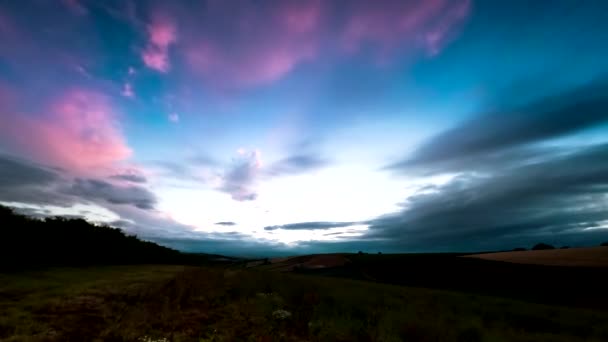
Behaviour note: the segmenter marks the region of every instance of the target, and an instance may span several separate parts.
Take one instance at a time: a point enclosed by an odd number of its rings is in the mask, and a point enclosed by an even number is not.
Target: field
[[[606,267],[580,267],[521,264],[465,257],[461,254],[447,253],[435,254],[334,254],[301,256],[293,258],[271,259],[267,262],[250,264],[255,270],[269,270],[302,274],[346,278],[413,287],[438,289],[509,298],[542,304],[557,305],[602,309],[608,309],[608,279],[605,275],[608,270]],[[334,267],[319,267],[327,264]]]
[[[237,268],[165,266],[146,265],[85,268],[63,268],[31,271],[0,275],[0,340],[5,341],[603,341],[608,340],[608,311],[537,304],[516,300],[440,290],[403,287],[355,280]]]
[[[577,248],[565,249],[539,250],[504,252],[479,254],[467,256],[486,260],[500,261],[514,263],[559,266],[594,267],[608,267],[608,247],[594,247],[590,248]]]

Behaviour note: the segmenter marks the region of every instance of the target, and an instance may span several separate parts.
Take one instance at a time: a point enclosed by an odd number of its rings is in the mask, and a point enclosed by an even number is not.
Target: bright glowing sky
[[[138,1],[36,0],[0,2],[0,202],[32,215],[73,215],[118,226],[139,236],[183,250],[235,254],[286,254],[363,249],[373,251],[467,250],[514,247],[541,239],[554,244],[592,243],[606,233],[608,177],[607,129],[608,3],[601,1],[477,1],[471,0],[381,1],[347,0],[307,1]]]

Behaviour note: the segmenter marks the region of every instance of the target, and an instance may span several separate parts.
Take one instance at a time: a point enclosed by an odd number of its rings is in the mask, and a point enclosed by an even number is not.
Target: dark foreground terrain
[[[59,268],[0,274],[0,340],[5,341],[604,341],[608,340],[608,311],[537,304],[517,300],[446,291],[404,287],[362,281],[237,268],[192,267],[161,265],[134,265],[79,268]]]
[[[608,310],[608,264],[601,267],[563,266],[513,263],[482,259],[453,253],[437,253],[435,254],[332,254],[301,256],[292,258],[272,259],[264,264],[257,265],[253,262],[247,263],[252,269],[269,270],[280,272],[290,272],[315,276],[324,276],[345,278],[412,287],[437,289],[522,300],[533,303]],[[592,251],[591,256],[597,259],[598,255],[608,255],[608,246],[595,248],[564,250],[578,255]],[[561,255],[559,260],[551,259],[568,264],[569,259]],[[512,252],[527,256],[532,252]],[[494,254],[500,255],[503,253],[487,253],[488,259]]]

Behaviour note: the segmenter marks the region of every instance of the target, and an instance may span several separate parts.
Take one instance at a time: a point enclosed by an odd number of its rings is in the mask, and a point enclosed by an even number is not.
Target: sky
[[[608,43],[608,1],[348,0],[241,0],[237,1],[33,0],[29,1],[0,1],[0,203],[35,217],[63,215],[121,228],[130,234],[184,251],[248,256],[338,252],[425,252],[494,250],[528,247],[537,242],[574,246],[596,245],[608,238]]]

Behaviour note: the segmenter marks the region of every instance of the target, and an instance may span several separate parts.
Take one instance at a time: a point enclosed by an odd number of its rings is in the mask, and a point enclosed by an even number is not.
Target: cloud
[[[205,84],[223,89],[243,88],[268,84],[280,80],[300,66],[315,60],[335,61],[354,54],[372,51],[377,59],[390,60],[394,54],[425,50],[430,55],[437,54],[454,35],[470,11],[469,0],[404,1],[390,0],[377,1],[372,4],[368,1],[358,0],[343,2],[311,1],[270,1],[263,4],[253,1],[243,1],[236,3],[216,1],[208,3],[204,6],[186,9],[174,4],[171,10],[166,10],[180,20],[180,43],[178,48],[189,68],[202,77]]]
[[[126,186],[116,185],[105,181],[92,179],[76,179],[67,192],[79,197],[91,200],[102,200],[113,204],[126,205],[131,205],[141,209],[153,209],[156,202],[156,198],[154,194],[143,187],[130,185]]]
[[[51,165],[61,166],[77,173],[96,173],[116,162],[123,160],[131,155],[131,151],[127,145],[116,122],[117,117],[107,98],[99,93],[82,89],[72,89],[51,101],[46,112],[40,115],[30,115],[14,114],[3,111],[0,116],[4,122],[11,123],[0,127],[1,139],[9,146],[13,146],[29,157]]]
[[[175,123],[179,122],[179,115],[177,113],[173,112],[168,115],[169,122]]]
[[[135,96],[131,83],[128,82],[123,85],[123,90],[122,88],[121,95],[122,95],[129,98],[133,98]]]
[[[268,231],[279,230],[277,229],[286,230],[326,230],[334,228],[339,228],[352,226],[357,225],[362,223],[358,222],[302,222],[300,223],[295,223],[282,225],[270,226],[264,227],[264,230]]]
[[[542,240],[564,245],[575,239],[581,243],[594,244],[593,239],[599,236],[608,236],[608,230],[596,228],[608,227],[608,205],[605,199],[608,192],[608,144],[598,144],[575,148],[569,148],[547,155],[544,150],[532,150],[521,155],[530,156],[538,152],[537,158],[511,159],[509,166],[479,173],[464,173],[444,185],[432,187],[407,199],[401,212],[384,216],[371,221],[366,238],[384,240],[405,249],[425,247],[430,250],[470,250],[510,248],[516,245],[528,245]]]
[[[0,154],[0,186],[36,184],[49,184],[55,181],[59,178],[56,172],[52,170],[21,159]]]
[[[452,31],[466,18],[470,10],[470,1],[447,1],[443,0],[433,1],[394,1],[388,0],[375,2],[361,1],[354,1],[350,2],[351,8],[344,9],[349,15],[344,29],[341,33],[341,44],[348,52],[357,52],[367,47],[372,47],[379,57],[384,58],[405,46],[409,48],[422,46],[432,55],[438,54],[445,44],[453,35]]]
[[[462,124],[444,132],[432,138],[415,151],[414,155],[389,166],[390,169],[405,171],[419,169],[431,172],[438,171],[453,171],[459,168],[469,168],[473,165],[491,165],[492,160],[499,162],[531,151],[514,148],[567,135],[608,122],[608,80],[602,79],[573,90],[552,96],[523,107],[482,114]]]
[[[429,186],[405,200],[402,211],[372,220],[365,238],[381,240],[384,245],[409,249],[421,246],[438,250],[511,248],[517,245],[528,245],[541,241],[559,244],[585,243],[594,245],[593,239],[608,235],[608,201],[608,143],[568,145],[544,143],[580,133],[608,122],[608,83],[604,78],[572,90],[523,106],[480,115],[456,127],[436,135],[415,151],[413,156],[391,165],[389,169],[406,173],[451,174],[456,176],[446,184]]]
[[[316,56],[318,35],[320,29],[321,1],[298,2],[290,1],[261,4],[250,1],[234,4],[223,2],[215,2],[197,14],[197,18],[191,18],[188,37],[184,39],[185,58],[190,67],[215,85],[227,88],[266,84],[277,80],[294,69],[299,64]]]
[[[208,233],[197,231],[192,227],[175,221],[169,216],[155,209],[156,198],[153,193],[141,186],[115,184],[97,179],[72,179],[65,171],[49,167],[11,156],[0,154],[0,203],[11,206],[28,215],[39,217],[46,217],[56,215],[55,209],[62,206],[67,212],[79,205],[93,204],[87,211],[79,210],[74,217],[90,219],[94,221],[106,213],[111,214],[112,221],[103,221],[147,240],[187,251],[239,255],[258,256],[275,253],[284,254],[291,250],[284,245],[270,241],[256,239],[250,236],[236,232],[218,233]],[[218,222],[219,225],[232,226],[235,222]],[[100,211],[92,214],[89,210],[96,211],[95,204]],[[268,247],[275,251],[268,253]]]
[[[61,206],[68,205],[72,200],[68,197],[58,192],[57,185],[64,181],[57,171],[50,168],[15,157],[0,154],[0,201],[7,202],[17,202],[43,204],[53,204]]]
[[[227,221],[223,221],[222,222],[218,222],[214,223],[217,225],[226,226],[233,226],[237,224],[235,222]]]
[[[232,165],[225,172],[222,176],[222,184],[219,189],[219,190],[230,194],[233,199],[237,201],[249,201],[257,199],[257,194],[253,188],[257,179],[259,172],[262,167],[261,154],[258,150],[248,151],[241,149],[240,148],[238,157],[234,159]]]
[[[109,179],[126,181],[134,183],[145,183],[147,182],[147,178],[143,175],[139,174],[135,172],[127,172],[129,173],[117,174],[113,175],[108,178],[111,178]]]
[[[302,154],[295,154],[285,158],[269,166],[267,173],[272,176],[290,175],[303,173],[321,168],[327,165],[328,161],[314,154],[300,153]]]
[[[148,42],[141,55],[142,60],[146,66],[161,73],[169,72],[171,65],[169,58],[169,47],[177,41],[177,30],[174,22],[163,16],[158,16],[147,26]]]

